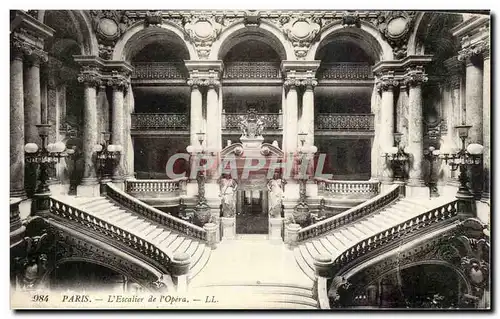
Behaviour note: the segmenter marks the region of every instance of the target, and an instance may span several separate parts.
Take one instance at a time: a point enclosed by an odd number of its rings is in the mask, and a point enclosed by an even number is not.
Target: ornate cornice
[[[408,86],[415,86],[420,85],[428,81],[428,77],[427,76],[424,72],[423,66],[413,66],[408,68],[407,68],[405,76],[404,74],[403,82]]]

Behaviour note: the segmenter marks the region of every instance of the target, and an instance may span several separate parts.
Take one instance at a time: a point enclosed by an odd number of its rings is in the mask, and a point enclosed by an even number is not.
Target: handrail
[[[353,261],[364,256],[377,247],[399,240],[404,236],[417,230],[423,227],[426,227],[437,222],[450,219],[458,215],[458,211],[458,201],[456,200],[432,209],[419,215],[390,228],[382,231],[357,243],[345,251],[336,258],[333,265],[333,271],[336,274],[343,268]]]
[[[315,179],[318,186],[318,192],[322,192],[336,194],[363,194],[375,195],[379,194],[380,190],[380,181],[360,181],[338,180],[333,180],[316,177]]]
[[[176,179],[151,179],[129,180],[125,181],[125,188],[127,193],[131,193],[135,194],[140,193],[171,193],[180,192],[176,195],[184,194],[186,190],[187,177],[183,177]]]
[[[168,214],[147,204],[120,190],[111,183],[107,183],[106,186],[107,196],[126,208],[144,217],[183,234],[198,239],[205,241],[207,240],[207,232],[202,228],[182,220],[174,216]]]
[[[140,237],[116,225],[107,222],[99,218],[80,209],[62,202],[50,196],[49,201],[49,209],[52,214],[77,223],[87,228],[100,233],[104,235],[120,242],[153,260],[161,266],[163,272],[168,272],[171,260],[169,256],[157,246],[151,242]]]
[[[368,200],[361,204],[351,208],[346,211],[304,228],[299,231],[297,241],[303,241],[307,239],[315,237],[319,235],[324,234],[364,217],[384,207],[398,198],[402,195],[399,185],[392,185],[388,192],[376,196]]]

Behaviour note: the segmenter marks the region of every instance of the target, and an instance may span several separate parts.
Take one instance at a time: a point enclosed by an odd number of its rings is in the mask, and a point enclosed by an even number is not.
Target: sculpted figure
[[[279,174],[275,173],[273,178],[269,181],[267,186],[269,191],[269,213],[270,217],[274,218],[281,217],[282,203],[284,196],[283,188],[284,184],[282,179],[279,178]]]
[[[234,217],[236,213],[236,197],[237,183],[232,179],[230,174],[224,174],[221,179],[220,184],[220,190],[222,205],[222,209],[223,217]]]

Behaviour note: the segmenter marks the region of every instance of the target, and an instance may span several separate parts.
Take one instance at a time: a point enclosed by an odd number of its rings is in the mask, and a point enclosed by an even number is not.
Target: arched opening
[[[342,180],[369,180],[371,172],[371,136],[370,132],[374,128],[369,124],[373,119],[371,112],[371,99],[373,91],[373,79],[371,71],[372,65],[379,60],[381,50],[376,40],[358,33],[349,33],[342,30],[329,35],[320,43],[316,52],[315,59],[322,61],[316,75],[322,83],[315,90],[314,100],[315,98],[316,128],[315,139],[318,149],[318,153],[327,154],[323,172],[327,174],[333,174],[333,179]],[[350,135],[346,135],[339,131],[350,131]]]
[[[280,123],[282,115],[282,96],[283,92],[280,68],[281,62],[285,57],[284,50],[278,40],[273,35],[247,31],[235,35],[222,44],[219,57],[223,60],[224,66],[222,97],[223,102],[222,125],[222,134],[223,146],[229,145],[229,141],[238,143],[242,133],[239,128],[240,118],[252,110],[264,118],[265,126],[263,134],[265,143],[272,143],[276,140],[281,147],[283,131]],[[236,198],[236,234],[268,234],[268,191],[262,175],[262,183],[239,183]]]
[[[175,153],[184,152],[189,142],[189,136],[185,134],[189,131],[190,89],[186,84],[188,74],[184,61],[191,57],[183,41],[166,30],[161,30],[154,34],[149,34],[149,31],[144,30],[133,36],[125,46],[127,57],[135,69],[132,79],[132,122],[139,126],[132,127],[134,155],[134,171],[137,178],[142,179],[168,179],[165,168],[168,160]]]
[[[53,37],[45,41],[44,45],[49,57],[48,63],[41,65],[41,94],[42,116],[46,116],[46,121],[52,125],[48,139],[48,143],[59,141],[65,142],[67,148],[74,148],[75,152],[72,158],[62,158],[55,168],[50,169],[50,178],[57,180],[64,185],[69,185],[69,193],[76,192],[76,186],[80,183],[83,173],[83,163],[81,139],[83,132],[84,119],[83,115],[84,99],[83,85],[76,80],[81,68],[74,60],[73,56],[88,52],[90,39],[88,37],[84,40],[82,32],[84,33],[81,24],[75,17],[75,12],[63,10],[46,10],[43,16],[43,22],[55,30]]]
[[[460,307],[462,296],[467,291],[466,285],[461,276],[454,270],[444,265],[436,264],[420,264],[403,269],[399,272],[392,272],[380,280],[379,289],[379,307],[384,308],[439,309],[452,309]]]
[[[87,293],[92,291],[121,293],[130,292],[137,292],[138,285],[134,282],[130,281],[128,277],[112,269],[98,264],[82,261],[73,261],[60,264],[50,273],[48,280],[48,284],[51,291],[69,291]]]

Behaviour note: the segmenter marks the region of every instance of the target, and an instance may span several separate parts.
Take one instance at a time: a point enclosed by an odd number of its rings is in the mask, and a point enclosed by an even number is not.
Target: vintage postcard
[[[10,10],[10,277],[12,309],[405,309],[491,309],[490,236],[490,11],[276,10]]]

